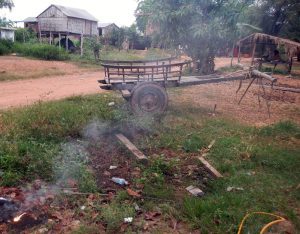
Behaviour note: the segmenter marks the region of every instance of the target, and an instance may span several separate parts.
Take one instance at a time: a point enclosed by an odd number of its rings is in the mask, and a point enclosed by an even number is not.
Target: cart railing
[[[167,61],[170,65],[173,60],[177,59],[177,57],[175,56],[171,56],[171,57],[159,59],[139,60],[101,60],[99,61],[103,64],[112,64],[123,65],[127,65],[127,64],[132,66],[134,65],[138,65],[140,64],[145,65],[154,64],[158,65],[163,63],[164,62],[166,63]]]
[[[190,63],[190,61],[185,61],[187,62],[167,63],[163,62],[157,65],[156,64],[148,65],[136,65],[126,64],[128,65],[111,64],[101,63],[105,70],[105,79],[107,84],[116,83],[136,82],[149,81],[161,81],[166,82],[169,80],[176,80],[180,81],[182,76],[183,68],[186,65]]]

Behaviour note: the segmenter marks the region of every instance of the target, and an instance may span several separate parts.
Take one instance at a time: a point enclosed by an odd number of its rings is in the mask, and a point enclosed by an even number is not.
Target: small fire
[[[14,222],[19,222],[21,219],[26,213],[22,213],[22,214],[18,216],[13,219]]]

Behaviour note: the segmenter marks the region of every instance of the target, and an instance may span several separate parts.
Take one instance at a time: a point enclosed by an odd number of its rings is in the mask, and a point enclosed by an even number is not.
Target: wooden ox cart
[[[216,74],[204,76],[193,76],[183,77],[183,71],[185,67],[189,66],[190,61],[180,62],[176,61],[175,57],[157,60],[129,61],[122,61],[102,60],[101,63],[105,70],[105,76],[103,80],[99,80],[100,86],[103,89],[109,89],[121,91],[123,97],[130,102],[131,107],[136,114],[141,115],[149,114],[154,115],[164,112],[168,104],[168,98],[166,90],[167,87],[185,86],[209,83],[214,83],[222,81],[235,80],[243,78],[246,73],[241,74],[235,73],[237,74],[227,76],[217,75]]]

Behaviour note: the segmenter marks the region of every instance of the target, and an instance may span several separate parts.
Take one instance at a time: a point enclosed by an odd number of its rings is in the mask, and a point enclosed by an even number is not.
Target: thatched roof
[[[299,52],[300,48],[300,43],[287,39],[274,36],[266,34],[260,33],[254,33],[242,39],[237,42],[237,45],[240,45],[248,41],[249,43],[249,41],[252,43],[268,43],[266,42],[271,41],[275,44],[278,45],[283,45],[285,48],[287,54],[291,56],[295,56],[297,53],[297,49]]]

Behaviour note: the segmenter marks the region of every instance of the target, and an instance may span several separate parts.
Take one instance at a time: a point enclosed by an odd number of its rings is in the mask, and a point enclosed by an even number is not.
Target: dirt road
[[[90,72],[81,74],[77,74],[60,76],[54,76],[36,79],[31,79],[14,81],[10,81],[0,82],[0,109],[6,109],[11,107],[15,107],[29,105],[39,101],[55,100],[67,97],[74,95],[78,95],[91,94],[95,93],[104,92],[99,87],[97,80],[104,77],[104,73],[100,71],[101,72]]]

